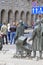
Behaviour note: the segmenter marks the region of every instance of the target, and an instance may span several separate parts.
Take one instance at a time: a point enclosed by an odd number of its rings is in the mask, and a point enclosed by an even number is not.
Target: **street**
[[[37,57],[35,58],[25,57],[27,58],[23,58],[19,57],[21,58],[17,57],[19,58],[13,56],[16,54],[16,46],[17,45],[13,44],[11,46],[9,42],[7,46],[6,44],[4,45],[3,46],[3,47],[1,51],[0,52],[0,65],[39,65],[37,64],[42,65],[43,65],[43,59],[38,59],[37,61]],[[31,36],[31,32],[30,34],[24,34],[24,36],[28,37],[28,40]],[[30,41],[27,40],[28,43],[32,44],[32,41],[28,42]],[[40,54],[39,53],[38,51],[36,56]],[[32,51],[31,55],[31,57],[33,53]],[[42,56],[43,58],[43,53]]]
[[[39,65],[37,64],[42,65],[43,65],[43,59],[39,59],[37,62],[36,58],[28,58],[30,57],[22,58],[13,58],[13,57],[16,52],[16,48],[15,44],[13,45],[5,45],[7,44],[3,45],[3,48],[1,52],[0,50],[0,65],[24,65],[22,64],[29,65]]]

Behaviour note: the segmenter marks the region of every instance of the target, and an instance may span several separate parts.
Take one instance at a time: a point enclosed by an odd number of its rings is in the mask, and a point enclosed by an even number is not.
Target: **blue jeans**
[[[15,40],[14,40],[16,32],[11,32],[10,39],[10,44],[14,43],[12,44],[14,44]]]

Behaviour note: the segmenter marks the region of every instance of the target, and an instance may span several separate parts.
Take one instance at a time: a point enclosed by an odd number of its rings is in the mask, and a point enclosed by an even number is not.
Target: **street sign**
[[[32,7],[32,14],[43,14],[43,7],[39,6],[37,7]]]

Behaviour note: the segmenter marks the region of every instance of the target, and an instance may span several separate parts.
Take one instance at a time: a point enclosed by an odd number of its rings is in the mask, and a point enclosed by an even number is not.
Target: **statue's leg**
[[[19,54],[19,48],[16,44],[16,54]]]
[[[42,57],[42,51],[39,51],[40,56],[40,60]]]
[[[34,57],[36,57],[36,51],[32,51],[34,52]]]

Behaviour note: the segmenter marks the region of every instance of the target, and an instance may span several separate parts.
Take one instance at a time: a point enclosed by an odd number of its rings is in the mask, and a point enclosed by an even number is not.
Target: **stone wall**
[[[16,20],[14,21],[19,21],[21,19],[25,22],[29,24],[27,25],[31,25],[31,0],[0,0],[0,20],[2,24],[4,21],[10,22]]]

